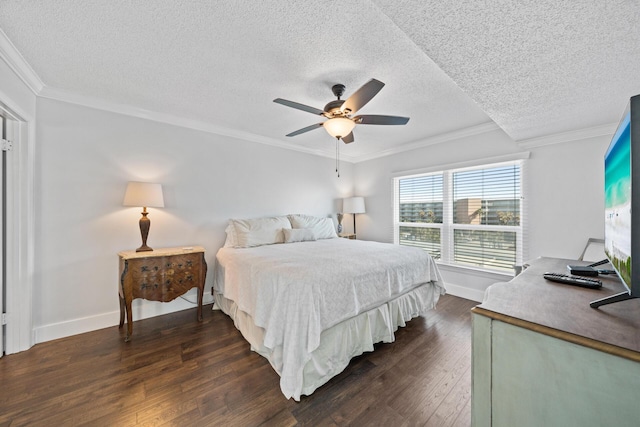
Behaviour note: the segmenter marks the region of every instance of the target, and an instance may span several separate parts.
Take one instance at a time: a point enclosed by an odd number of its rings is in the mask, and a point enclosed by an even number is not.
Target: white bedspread
[[[256,325],[264,329],[264,346],[271,349],[282,346],[282,366],[273,366],[281,377],[281,388],[286,397],[299,399],[303,367],[309,359],[309,354],[319,346],[321,332],[336,324],[382,304],[426,282],[432,282],[436,289],[433,293],[434,305],[441,294],[445,293],[440,273],[431,257],[421,249],[375,242],[336,238],[309,242],[279,244],[242,249],[222,248],[217,253],[218,266],[214,283],[215,291],[236,302],[238,308],[251,316]]]

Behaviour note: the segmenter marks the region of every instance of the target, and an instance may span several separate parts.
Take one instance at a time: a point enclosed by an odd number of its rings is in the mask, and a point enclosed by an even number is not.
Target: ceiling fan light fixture
[[[323,125],[326,130],[332,137],[337,138],[341,138],[346,136],[350,134],[356,124],[353,120],[343,117],[336,117],[330,119],[323,123]]]

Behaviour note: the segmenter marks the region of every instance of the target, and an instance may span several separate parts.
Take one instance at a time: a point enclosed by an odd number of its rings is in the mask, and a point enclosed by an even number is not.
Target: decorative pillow
[[[316,237],[312,229],[306,228],[301,228],[299,229],[283,229],[284,238],[284,242],[287,243],[299,242],[308,241],[315,241]]]
[[[293,229],[297,229],[308,228],[312,229],[317,239],[337,238],[338,237],[335,231],[334,224],[332,219],[300,214],[292,214],[288,216]]]
[[[236,247],[241,248],[255,247],[257,246],[268,245],[276,243],[284,243],[284,237],[281,232],[274,234],[273,230],[269,229],[258,229],[256,230],[243,230],[237,231],[237,243]]]
[[[278,217],[271,217],[252,219],[231,219],[227,228],[230,229],[227,233],[227,239],[232,246],[237,248],[248,247],[279,243],[284,243],[283,229],[291,229],[291,224],[286,216],[280,216]]]

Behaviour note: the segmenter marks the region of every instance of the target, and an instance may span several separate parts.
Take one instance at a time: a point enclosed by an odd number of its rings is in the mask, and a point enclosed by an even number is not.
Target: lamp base
[[[356,215],[354,212],[353,217],[353,234],[356,235]]]
[[[143,208],[142,216],[139,221],[140,231],[141,231],[142,243],[141,247],[137,248],[135,252],[153,251],[152,247],[147,246],[147,239],[149,231],[150,225],[150,221],[148,217],[147,219],[148,212],[146,211],[146,207]]]

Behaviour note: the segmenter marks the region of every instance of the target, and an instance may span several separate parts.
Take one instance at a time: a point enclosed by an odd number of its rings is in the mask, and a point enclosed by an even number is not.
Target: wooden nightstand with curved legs
[[[153,301],[168,302],[175,299],[194,287],[198,287],[198,300],[197,319],[202,322],[202,305],[207,266],[204,255],[206,250],[200,246],[193,247],[169,248],[157,249],[149,252],[124,251],[119,253],[120,275],[119,297],[120,305],[120,329],[124,324],[125,312],[127,319],[127,333],[124,341],[129,341],[132,335],[132,315],[131,306],[133,299],[140,298]]]

